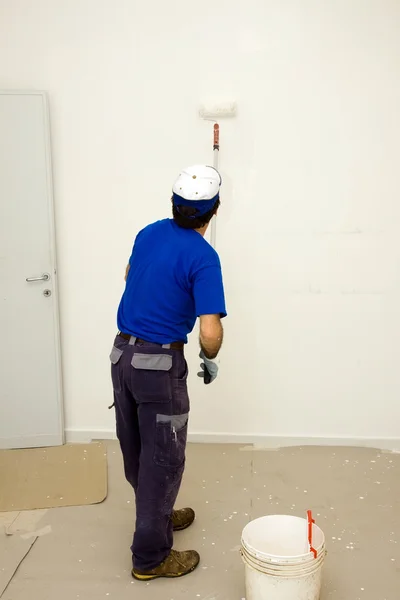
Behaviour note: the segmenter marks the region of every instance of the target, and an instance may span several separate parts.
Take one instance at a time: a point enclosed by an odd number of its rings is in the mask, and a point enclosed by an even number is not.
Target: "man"
[[[187,366],[184,356],[184,346],[197,318],[200,317],[200,354],[205,384],[214,381],[218,372],[216,358],[221,347],[223,334],[221,320],[226,314],[221,268],[218,253],[203,239],[208,227],[220,204],[219,194],[221,179],[217,170],[207,166],[195,166],[182,171],[173,187],[173,219],[165,219],[148,226],[138,234],[126,272],[126,286],[118,311],[118,333],[110,356],[118,437],[123,455],[125,474],[136,495],[136,529],[132,545],[133,563],[132,576],[145,582],[160,577],[181,577],[195,570],[201,559],[196,551],[178,552],[173,550],[173,531],[187,529],[196,517],[192,509],[174,510],[184,470],[189,408],[187,385]]]

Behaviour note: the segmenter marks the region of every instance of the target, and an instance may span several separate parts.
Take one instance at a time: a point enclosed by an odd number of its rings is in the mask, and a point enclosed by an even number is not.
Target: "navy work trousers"
[[[185,464],[189,402],[187,387],[187,365],[182,350],[164,348],[156,344],[125,339],[117,335],[110,357],[116,416],[117,434],[122,451],[126,478],[133,488],[136,496],[136,528],[132,544],[133,566],[142,571],[151,570],[163,562],[172,549],[173,539],[172,513],[181,483]]]

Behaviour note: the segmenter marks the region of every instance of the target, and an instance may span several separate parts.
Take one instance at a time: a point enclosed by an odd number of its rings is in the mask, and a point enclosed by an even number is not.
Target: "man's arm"
[[[200,366],[202,370],[198,375],[204,378],[204,383],[208,384],[215,380],[218,374],[218,362],[214,360],[217,356],[222,344],[223,334],[223,330],[221,322],[221,318],[226,316],[226,312],[221,269],[217,255],[214,256],[214,264],[207,265],[196,272],[193,285],[193,295],[195,302],[196,312],[200,319],[200,344],[201,348],[200,357],[203,361]]]
[[[216,358],[222,345],[223,337],[223,328],[219,314],[212,314],[208,315],[200,315],[200,346],[206,358],[211,359]]]

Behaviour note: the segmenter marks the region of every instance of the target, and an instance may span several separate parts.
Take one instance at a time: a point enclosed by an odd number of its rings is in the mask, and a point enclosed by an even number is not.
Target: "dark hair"
[[[212,209],[203,215],[195,216],[198,212],[197,208],[181,205],[175,206],[173,203],[173,218],[177,225],[186,229],[200,229],[208,224],[217,211],[220,205],[220,200],[219,197]]]

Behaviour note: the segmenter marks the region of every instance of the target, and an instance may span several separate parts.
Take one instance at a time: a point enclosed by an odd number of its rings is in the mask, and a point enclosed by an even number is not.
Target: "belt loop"
[[[135,345],[137,338],[135,336],[131,336],[129,341],[129,345]]]
[[[162,347],[164,349],[169,349],[171,348],[171,344],[163,344]]]

